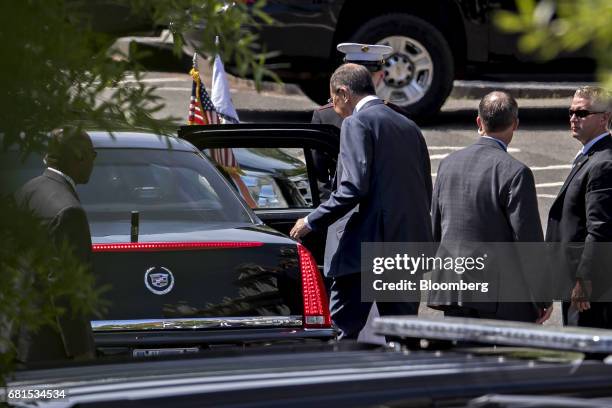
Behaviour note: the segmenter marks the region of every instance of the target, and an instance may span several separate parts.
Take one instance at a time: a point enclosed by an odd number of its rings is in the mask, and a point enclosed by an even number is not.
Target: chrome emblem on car
[[[146,272],[144,278],[145,284],[147,288],[153,293],[157,295],[162,295],[166,294],[172,290],[174,285],[174,277],[172,273],[168,268],[164,267],[150,267]]]

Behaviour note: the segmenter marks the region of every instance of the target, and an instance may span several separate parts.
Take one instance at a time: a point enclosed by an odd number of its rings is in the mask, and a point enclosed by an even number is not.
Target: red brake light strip
[[[228,249],[241,248],[258,247],[263,246],[263,242],[211,242],[205,241],[203,242],[149,242],[127,243],[113,243],[93,244],[92,247],[93,252],[147,252],[170,251],[199,250],[206,249]]]

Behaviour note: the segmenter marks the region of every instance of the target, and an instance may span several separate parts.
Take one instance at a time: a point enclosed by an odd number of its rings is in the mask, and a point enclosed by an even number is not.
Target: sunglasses
[[[578,118],[584,118],[588,116],[594,114],[603,113],[605,112],[595,111],[584,110],[582,109],[576,110],[572,110],[570,109],[568,113],[570,118],[574,115]]]

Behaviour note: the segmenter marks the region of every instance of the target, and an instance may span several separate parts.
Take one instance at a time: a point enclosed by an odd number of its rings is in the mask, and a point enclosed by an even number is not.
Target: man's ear
[[[337,91],[336,93],[338,97],[342,99],[345,103],[348,102],[349,92],[348,93],[348,88],[345,86],[340,86]]]
[[[478,129],[478,134],[480,135],[484,135],[485,133],[481,118],[479,117],[481,116],[477,116],[476,121],[476,122]]]
[[[607,112],[602,115],[603,116],[604,124],[604,128],[608,130],[609,132],[612,128],[612,112]]]

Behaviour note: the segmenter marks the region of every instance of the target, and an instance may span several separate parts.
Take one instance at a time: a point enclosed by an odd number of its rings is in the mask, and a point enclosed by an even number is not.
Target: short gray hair
[[[593,86],[585,86],[578,88],[575,92],[574,97],[581,98],[589,99],[591,102],[593,108],[599,111],[607,112],[611,112],[612,99],[609,91],[601,87]]]
[[[483,97],[479,104],[478,110],[478,114],[482,122],[485,129],[490,132],[498,132],[508,129],[518,117],[518,105],[515,99],[509,93],[501,91],[493,91]]]
[[[364,67],[360,65],[352,63],[347,63],[340,66],[332,75],[330,81],[330,87],[335,91],[342,86],[347,87],[351,93],[358,95],[375,95],[375,90],[374,85],[369,71]]]

